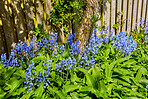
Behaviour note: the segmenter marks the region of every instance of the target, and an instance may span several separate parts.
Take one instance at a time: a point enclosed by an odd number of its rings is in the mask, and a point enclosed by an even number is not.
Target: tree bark
[[[87,2],[85,9],[86,8],[84,11],[84,14],[80,23],[79,26],[76,36],[75,41],[78,39],[80,40],[80,50],[82,51],[83,49],[86,45],[90,38],[92,34],[93,30],[94,27],[93,27],[95,23],[93,23],[91,18],[93,17],[97,17],[98,5],[98,0],[86,0]]]

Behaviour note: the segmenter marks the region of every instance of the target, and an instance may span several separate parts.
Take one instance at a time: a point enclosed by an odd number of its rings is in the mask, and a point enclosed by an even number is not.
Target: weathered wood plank
[[[33,36],[33,29],[35,28],[34,21],[33,7],[33,4],[32,0],[24,0],[24,4],[23,2],[24,6],[25,14],[27,27],[28,37],[29,40],[31,40]]]
[[[115,7],[116,3],[116,0],[111,0],[111,29],[113,29],[113,25],[115,24],[115,20],[116,12],[115,13],[116,9],[116,5]],[[114,35],[115,35],[115,34],[114,33]]]
[[[134,0],[133,5],[133,13],[132,17],[133,15],[132,22],[132,30],[134,30],[135,29],[136,21],[137,23],[136,19],[137,15],[137,10],[138,0]]]
[[[45,6],[46,11],[46,15],[47,21],[46,20],[47,27],[46,25],[47,30],[45,31],[49,30],[48,31],[49,34],[53,34],[52,28],[50,22],[49,23],[48,19],[50,16],[50,12],[52,9],[52,4],[51,0],[45,0],[45,4],[46,8]]]
[[[123,17],[122,21],[123,19],[122,26],[123,24],[122,31],[126,31],[127,18],[127,0],[123,0],[123,13],[124,13]]]
[[[138,7],[137,18],[137,22],[139,22],[137,25],[137,28],[141,27],[140,26],[140,22],[138,21],[140,21],[142,9],[142,0],[139,0],[138,3]]]
[[[147,22],[148,24],[148,0],[147,1],[146,12],[146,18],[145,16],[146,23],[148,26]]]
[[[132,13],[132,4],[133,4],[132,0],[129,0],[128,3],[128,16],[127,29],[127,33],[130,33],[131,31],[131,25]]]
[[[110,3],[106,0],[104,0],[103,3],[103,25],[107,27],[111,27],[110,26]],[[110,29],[108,28],[107,33],[108,34]]]
[[[11,3],[14,17],[15,27],[16,25],[17,36],[18,40],[26,41],[26,35],[27,37],[26,28],[25,20],[23,19],[25,19],[23,11],[20,4],[20,1],[12,0],[11,0],[12,2]]]
[[[4,37],[2,36],[3,32],[2,23],[1,16],[0,18],[0,57],[1,55],[1,54],[5,52],[4,42],[3,41]]]
[[[0,15],[2,19],[4,33],[5,33],[6,40],[6,44],[8,49],[8,53],[10,54],[12,47],[13,49],[14,44],[16,41],[15,33],[14,28],[14,26],[11,20],[10,16],[11,14],[9,12],[9,5],[8,7],[9,3],[8,4],[7,0],[0,0]]]
[[[147,0],[143,0],[142,13],[142,17],[144,21],[145,21],[146,13],[146,10]],[[142,25],[144,26],[145,22],[144,22]]]
[[[98,28],[96,34],[98,36],[102,35],[101,34],[100,30],[101,26],[101,5],[98,5],[98,17],[99,19],[96,23],[96,24]],[[100,0],[99,1],[100,3]]]
[[[117,20],[116,24],[119,24],[119,26],[117,30],[116,31],[117,35],[121,30],[121,10],[122,4],[122,0],[117,0],[117,14],[116,18],[117,16]]]
[[[36,0],[35,4],[36,8],[36,12],[35,10],[36,13],[37,23],[39,25],[43,25],[44,18],[43,7],[41,0]]]

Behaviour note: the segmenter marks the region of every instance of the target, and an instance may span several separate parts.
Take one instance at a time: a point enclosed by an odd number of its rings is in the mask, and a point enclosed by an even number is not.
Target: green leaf
[[[99,85],[100,89],[100,93],[102,94],[106,94],[107,88],[106,89],[105,84],[103,80],[100,81],[100,87]]]
[[[36,73],[40,70],[42,74],[44,72],[43,63],[43,61],[42,61],[39,63],[40,64],[35,67],[36,71]]]
[[[79,99],[79,94],[75,92],[71,93],[70,94],[72,98],[73,99]]]
[[[117,63],[121,63],[127,60],[129,60],[130,56],[128,56],[126,57],[117,59],[116,61]]]
[[[127,65],[131,65],[135,63],[136,65],[137,62],[133,59],[129,59],[128,61],[124,62],[121,66]]]
[[[124,86],[126,86],[130,87],[132,85],[122,80],[115,78],[114,77],[114,81],[116,81],[120,84]]]
[[[63,88],[64,92],[67,93],[75,90],[80,88],[80,85],[64,85]]]
[[[137,81],[139,81],[141,78],[143,73],[141,72],[143,72],[141,68],[140,68],[137,73],[135,79]]]
[[[76,69],[77,69],[85,74],[89,73],[87,72],[89,71],[85,69],[80,67],[76,67]]]
[[[107,57],[109,57],[110,49],[111,48],[107,48],[107,50],[105,50],[105,57],[109,58]]]
[[[94,78],[91,74],[86,74],[86,83],[88,86],[92,86],[90,87],[97,88],[95,86],[95,82],[96,82]]]
[[[55,71],[52,71],[50,74],[50,76],[53,78],[51,79],[55,79],[56,75]]]
[[[36,63],[40,62],[41,59],[42,61],[46,60],[46,57],[42,55],[40,56],[38,56],[32,59],[31,62],[34,61],[34,63]]]
[[[37,97],[41,97],[43,93],[44,89],[44,84],[45,83],[41,82],[39,87],[35,90],[35,94]]]
[[[84,86],[82,87],[78,90],[85,92],[86,91],[91,92],[95,94],[96,94],[96,91],[93,87],[89,86]]]
[[[122,75],[130,75],[130,72],[132,71],[126,70],[128,69],[118,68],[114,68],[114,72],[118,73]]]
[[[32,91],[28,91],[19,99],[30,99],[30,98],[34,93],[33,89]]]
[[[27,89],[27,87],[21,87],[23,88],[19,88],[17,94],[18,95],[19,95]]]
[[[14,82],[10,85],[12,86],[10,91],[9,92],[6,96],[6,98],[10,97],[13,92],[24,82],[24,79],[20,79],[22,80],[18,80],[12,81]]]
[[[26,77],[25,71],[23,70],[21,69],[23,68],[21,68],[17,69],[17,71],[12,75],[15,75],[19,77],[19,76],[23,78]]]
[[[105,74],[108,82],[112,81],[111,77],[112,79],[112,70],[115,65],[116,62],[112,62],[111,64],[106,66],[105,70]]]
[[[3,78],[6,80],[8,80],[14,72],[16,70],[12,68],[9,69],[5,71],[7,72],[3,73]]]
[[[50,87],[49,86],[48,90],[57,94],[60,98],[61,99],[66,99],[66,98],[62,91],[59,91]]]
[[[93,77],[97,80],[99,80],[103,77],[102,76],[100,72],[100,68],[98,68],[98,67],[94,65],[93,68],[93,75],[92,73]]]
[[[83,98],[85,99],[92,99],[92,97],[87,96],[85,97]]]
[[[78,78],[76,74],[75,72],[75,74],[71,73],[70,72],[71,77],[70,78],[71,82],[75,82]]]
[[[7,92],[3,92],[1,93],[0,94],[0,99],[4,99],[4,95],[5,96]]]

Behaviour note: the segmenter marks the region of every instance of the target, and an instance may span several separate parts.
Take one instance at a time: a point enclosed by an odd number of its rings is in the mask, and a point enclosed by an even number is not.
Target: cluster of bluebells
[[[46,78],[49,78],[50,74],[49,68],[48,66],[46,70],[44,70],[44,73],[41,73],[40,69],[37,74],[35,71],[36,71],[34,62],[32,60],[32,64],[30,64],[28,68],[27,68],[25,73],[26,75],[25,79],[26,79],[24,82],[25,87],[28,87],[27,91],[28,89],[28,91],[32,90],[32,87],[36,85],[38,88],[40,86],[41,82],[42,82],[46,83],[44,85],[44,89],[47,89],[49,84],[50,84],[50,83],[49,79]]]
[[[67,40],[68,44],[71,45],[73,43],[76,36],[76,33],[75,33],[68,35]]]
[[[17,43],[15,43],[15,45],[14,49],[12,49],[11,53],[8,59],[7,60],[6,53],[2,54],[1,57],[1,64],[5,65],[3,66],[5,67],[9,67],[9,66],[13,67],[15,66],[19,66],[21,67],[27,60],[28,62],[35,57],[42,48],[45,48],[45,50],[43,51],[47,52],[49,50],[53,50],[54,45],[55,47],[55,42],[57,39],[57,33],[55,33],[55,34],[48,37],[51,39],[47,39],[45,36],[41,41],[37,42],[37,38],[35,37],[34,36],[32,40],[29,44],[29,42],[24,42],[20,41]]]
[[[26,60],[26,59],[30,59],[29,60],[28,62],[37,55],[39,55],[38,52],[43,48],[45,49],[43,50],[46,54],[49,50],[54,50],[52,54],[54,57],[53,59],[44,61],[44,65],[48,66],[49,67],[45,68],[44,72],[42,72],[39,70],[37,74],[36,69],[34,62],[31,62],[33,63],[29,65],[25,72],[26,76],[25,78],[26,80],[24,83],[27,88],[28,86],[28,90],[32,90],[32,87],[36,85],[34,84],[38,84],[35,86],[39,86],[41,82],[44,82],[45,83],[44,88],[46,89],[50,82],[47,78],[51,77],[50,76],[50,70],[54,70],[52,68],[52,63],[54,62],[54,58],[60,57],[58,56],[61,55],[61,60],[56,63],[56,70],[59,72],[66,71],[70,72],[76,69],[74,68],[77,67],[85,67],[85,69],[88,69],[92,67],[95,63],[96,58],[98,54],[100,48],[103,43],[106,44],[109,42],[111,42],[118,48],[115,48],[121,52],[125,52],[125,56],[128,55],[130,55],[132,51],[134,51],[136,48],[136,42],[131,38],[133,37],[128,37],[126,36],[126,32],[121,32],[114,37],[113,38],[114,30],[109,33],[109,35],[106,35],[104,39],[102,36],[102,34],[99,38],[96,34],[97,30],[95,28],[90,39],[85,48],[81,51],[80,50],[80,44],[79,40],[78,40],[74,42],[74,39],[76,35],[74,32],[74,34],[69,36],[67,41],[69,44],[69,56],[65,58],[63,55],[63,54],[66,50],[64,49],[66,48],[65,45],[58,45],[57,41],[57,34],[56,32],[53,36],[49,36],[50,39],[46,38],[48,37],[43,37],[43,39],[42,40],[37,42],[37,38],[35,36],[33,39],[30,43],[26,42],[27,43],[20,42],[16,44],[15,43],[15,48],[13,49],[9,58],[10,59],[6,59],[6,54],[3,54],[1,57],[1,63],[3,63],[5,68],[6,67],[11,66],[11,67],[18,66],[22,66]],[[80,54],[80,56],[78,59],[74,56],[77,55]],[[107,34],[107,29],[106,32]]]
[[[76,70],[75,69],[77,62],[75,58],[70,56],[66,59],[64,58],[62,58],[60,62],[56,64],[56,70],[60,72],[62,72],[62,70],[67,70],[65,71],[71,72],[72,70]]]
[[[16,50],[13,49],[10,55],[9,59],[7,59],[6,54],[6,53],[1,55],[1,65],[3,63],[4,68],[7,67],[11,66],[12,67],[16,66],[20,66],[18,62],[18,58],[17,60],[15,53],[16,53]]]
[[[132,39],[132,36],[128,37],[127,35],[126,37],[126,32],[120,32],[120,33],[116,35],[115,39],[113,39],[113,44],[116,45],[116,50],[120,50],[118,51],[124,53],[124,56],[131,55],[131,54],[137,47],[137,42],[133,40],[135,39]]]

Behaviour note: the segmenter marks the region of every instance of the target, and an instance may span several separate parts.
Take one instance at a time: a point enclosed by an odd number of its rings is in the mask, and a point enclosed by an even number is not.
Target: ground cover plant
[[[113,36],[114,31],[112,31],[107,35],[102,35],[99,37],[96,36],[96,30],[95,28],[90,39],[90,40],[83,51],[80,51],[79,40],[74,42],[75,34],[69,36],[65,41],[66,41],[65,45],[59,45],[57,42],[57,33],[49,36],[44,36],[41,40],[41,38],[34,37],[31,42],[20,42],[15,44],[15,48],[13,49],[8,59],[5,54],[1,54],[0,75],[0,98],[19,99],[30,99],[34,98],[41,99],[47,99],[51,98],[56,99],[92,99],[106,99],[110,98],[131,99],[144,99],[147,97],[148,81],[148,52],[147,37],[148,29],[146,26],[140,33],[144,36],[135,35],[135,36],[129,35],[125,32],[121,32],[115,36]],[[140,38],[145,40],[139,41],[143,43],[137,43]],[[133,32],[133,35],[136,33],[138,32]]]

